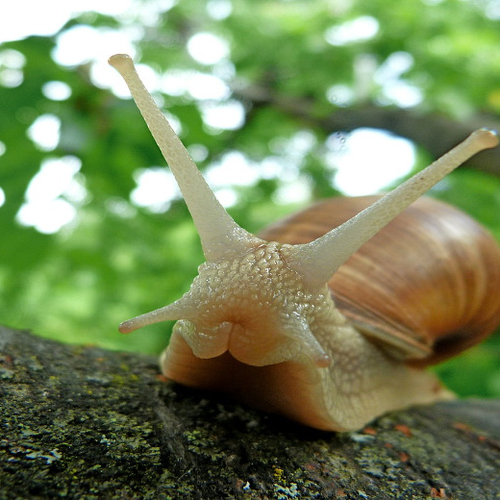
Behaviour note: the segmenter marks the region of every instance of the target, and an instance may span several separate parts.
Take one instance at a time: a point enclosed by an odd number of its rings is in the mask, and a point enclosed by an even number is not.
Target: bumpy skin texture
[[[180,301],[196,305],[193,316],[188,315],[176,328],[189,344],[196,356],[203,358],[216,356],[228,350],[238,361],[255,366],[261,366],[290,360],[302,355],[323,366],[328,363],[328,358],[309,325],[325,320],[324,305],[329,293],[325,286],[321,293],[313,293],[305,288],[299,275],[286,265],[286,248],[276,243],[269,243],[258,247],[240,257],[202,265],[199,269],[199,275],[194,281],[190,290]],[[345,320],[337,313],[329,322],[339,323]]]
[[[267,411],[275,411],[308,425],[327,430],[354,430],[381,413],[394,409],[452,397],[431,374],[410,368],[388,356],[357,331],[336,308],[326,285],[312,290],[307,287],[299,275],[287,266],[287,251],[291,246],[271,243],[259,247],[238,259],[202,265],[191,289],[179,302],[196,304],[186,319],[178,322],[161,362],[164,374],[169,378],[186,385],[226,391]]]

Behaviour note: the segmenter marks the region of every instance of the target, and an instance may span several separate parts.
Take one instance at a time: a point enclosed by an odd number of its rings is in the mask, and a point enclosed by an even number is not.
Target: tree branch
[[[498,498],[500,491],[498,472],[500,468],[500,401],[460,401],[400,411],[379,418],[368,427],[354,433],[327,433],[305,428],[275,416],[253,410],[216,395],[189,389],[168,383],[159,376],[156,359],[138,354],[113,352],[91,347],[65,345],[35,337],[24,332],[0,327],[0,420],[2,432],[0,440],[0,498],[10,500],[26,498],[43,500],[63,497],[68,500],[88,498],[111,499],[266,499],[361,499]]]
[[[498,117],[484,114],[471,117],[465,122],[459,122],[443,115],[422,112],[417,109],[406,109],[391,107],[378,107],[371,104],[347,108],[338,108],[327,117],[316,117],[313,111],[313,104],[306,99],[293,99],[277,95],[263,87],[254,86],[233,89],[234,96],[248,102],[254,106],[270,105],[291,116],[304,121],[311,126],[319,128],[328,134],[340,131],[350,131],[362,127],[383,129],[410,140],[424,148],[436,159],[460,142],[475,129],[485,127],[500,131],[500,121]],[[467,162],[465,166],[500,177],[500,147],[480,153]]]

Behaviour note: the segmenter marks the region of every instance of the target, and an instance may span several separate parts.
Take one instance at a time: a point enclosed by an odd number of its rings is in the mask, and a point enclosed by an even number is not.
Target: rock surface
[[[0,499],[266,499],[412,499],[449,498],[460,499],[500,499],[500,401],[458,401],[390,413],[357,433],[339,434],[314,431],[277,417],[252,410],[216,395],[198,392],[165,382],[159,374],[156,359],[138,354],[113,352],[97,348],[65,345],[39,338],[25,332],[0,327]]]

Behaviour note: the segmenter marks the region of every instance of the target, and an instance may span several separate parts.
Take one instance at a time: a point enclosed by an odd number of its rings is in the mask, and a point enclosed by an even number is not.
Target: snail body
[[[478,151],[498,145],[497,135],[484,129],[475,132],[459,146],[402,185],[379,199],[353,199],[353,206],[334,207],[332,199],[267,229],[258,238],[241,228],[222,208],[165,118],[143,86],[128,56],[116,55],[109,60],[126,81],[137,104],[177,180],[199,234],[206,259],[188,292],[174,303],[120,324],[123,334],[159,321],[177,320],[169,343],[160,360],[165,377],[189,386],[226,391],[253,406],[284,415],[299,422],[319,429],[340,431],[356,430],[383,412],[453,397],[434,376],[418,366],[438,361],[453,350],[458,351],[486,335],[500,322],[500,248],[489,234],[464,215],[465,223],[432,224],[424,233],[447,233],[446,237],[424,243],[435,264],[446,262],[456,253],[463,257],[464,272],[458,263],[444,266],[451,274],[442,295],[424,299],[418,295],[427,290],[434,293],[437,271],[428,271],[426,262],[412,266],[415,276],[400,280],[397,273],[377,270],[382,259],[409,267],[405,252],[418,262],[419,254],[411,234],[409,247],[398,254],[394,248],[409,230],[416,210],[432,220],[436,202],[421,201],[404,213],[409,206],[450,171]],[[457,307],[456,318],[449,321],[427,311],[439,300]],[[378,240],[386,246],[368,259],[365,251]],[[457,285],[476,286],[480,293],[454,293]],[[411,294],[401,308],[394,305],[401,293],[401,285]],[[456,211],[443,205],[440,209],[453,219]],[[380,282],[370,278],[366,286],[366,271],[374,271]],[[482,263],[476,275],[470,269],[471,261]],[[474,236],[461,234],[469,224]],[[465,250],[457,250],[458,240],[465,241]],[[305,220],[317,220],[304,231]],[[388,236],[395,227],[400,231],[396,237]],[[386,295],[379,291],[385,286],[390,288]],[[431,277],[430,284],[426,284],[424,273]],[[316,218],[323,210],[327,219]],[[387,307],[378,309],[377,301]]]

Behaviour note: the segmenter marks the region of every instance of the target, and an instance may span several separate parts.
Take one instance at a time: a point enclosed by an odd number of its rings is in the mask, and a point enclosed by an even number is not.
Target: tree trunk
[[[65,345],[35,337],[27,333],[0,327],[0,381],[2,433],[0,437],[0,499],[205,499],[330,499],[489,499],[500,498],[500,401],[456,401],[387,414],[359,432],[341,434],[320,432],[241,406],[219,396],[192,390],[165,382],[159,374],[155,359],[139,354],[110,352],[99,348]]]

